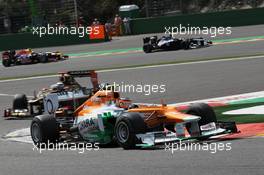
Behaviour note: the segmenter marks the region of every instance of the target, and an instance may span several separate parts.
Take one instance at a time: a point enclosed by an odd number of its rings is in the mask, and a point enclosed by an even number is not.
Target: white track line
[[[200,100],[195,100],[186,102],[182,102],[167,104],[170,106],[175,106],[175,107],[188,105],[194,103],[221,103],[219,102],[225,103],[238,102],[238,101],[254,99],[259,98],[264,98],[264,91],[256,91],[258,92],[253,92],[240,94],[228,95],[230,96],[217,97]],[[145,103],[137,103],[135,104],[148,105],[159,105],[161,104]]]
[[[214,102],[219,102],[228,103],[235,102],[243,100],[247,100],[259,98],[264,98],[264,91],[257,91],[259,92],[254,92],[239,94],[231,95],[222,97],[210,98],[201,100],[197,100],[193,101],[185,102],[170,104],[168,105],[174,106],[178,106],[185,105],[193,103],[198,103],[205,102],[203,103]]]
[[[38,76],[32,77],[20,78],[12,79],[4,80],[0,80],[0,83],[10,82],[17,81],[28,80],[41,79],[55,77],[59,76],[57,75],[49,75],[47,76]]]
[[[118,68],[108,69],[96,71],[98,73],[114,72],[119,71],[126,71],[131,70],[146,69],[153,68],[166,67],[179,66],[183,65],[202,64],[207,63],[222,62],[233,61],[246,60],[251,59],[264,58],[264,55],[260,55],[258,56],[254,56],[236,57],[232,57],[224,59],[207,60],[203,61],[195,61],[183,63],[162,64],[160,65],[141,66],[128,68]],[[10,82],[26,80],[42,79],[45,78],[57,77],[59,75],[48,75],[46,76],[39,76],[23,78],[10,79],[6,80],[0,80],[0,83]]]
[[[0,94],[0,96],[13,97],[14,97],[14,95],[8,94]]]
[[[0,98],[2,96],[10,97],[14,97],[16,95],[8,94],[0,94]],[[26,96],[32,98],[35,96]]]

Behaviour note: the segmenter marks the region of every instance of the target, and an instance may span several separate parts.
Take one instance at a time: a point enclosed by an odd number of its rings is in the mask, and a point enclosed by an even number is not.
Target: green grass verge
[[[264,100],[263,102],[253,103],[237,104],[221,107],[216,107],[214,108],[219,121],[234,121],[237,123],[263,123],[264,121],[264,115],[227,115],[221,114],[224,112],[234,110],[251,107],[260,105],[264,105]]]

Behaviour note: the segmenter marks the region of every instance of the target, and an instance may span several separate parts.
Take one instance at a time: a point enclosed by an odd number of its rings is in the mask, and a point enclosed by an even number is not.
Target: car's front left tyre
[[[116,140],[119,145],[125,149],[134,149],[136,148],[136,144],[140,143],[140,141],[136,136],[136,134],[145,133],[147,128],[142,115],[138,113],[123,113],[117,120],[115,125],[114,132]]]
[[[32,140],[35,145],[39,147],[48,146],[47,144],[50,144],[58,142],[59,138],[59,126],[55,118],[56,117],[54,117],[50,115],[39,115],[34,117],[31,123],[30,130]]]

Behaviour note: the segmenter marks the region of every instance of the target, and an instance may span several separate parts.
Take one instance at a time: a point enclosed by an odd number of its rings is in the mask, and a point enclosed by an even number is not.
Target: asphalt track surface
[[[85,57],[77,58],[70,58],[69,60],[53,63],[17,66],[6,68],[0,65],[0,78],[16,77],[21,76],[27,76],[39,74],[55,73],[68,70],[89,69],[100,69],[117,67],[141,65],[144,64],[155,64],[167,62],[183,61],[214,58],[219,57],[228,57],[259,54],[264,54],[264,48],[263,50],[264,40],[260,41],[232,44],[217,45],[207,48],[191,50],[184,50],[165,52],[159,52],[148,54],[141,52],[126,54],[114,55]],[[99,44],[79,45],[40,49],[36,49],[36,51],[54,51],[59,50],[66,53],[79,53],[92,51],[128,48],[137,48],[142,46],[142,37],[147,35],[140,35],[138,36],[133,36],[117,38],[111,42]],[[254,36],[264,36],[263,25],[259,25],[255,26],[251,26],[234,28],[232,30],[232,35],[224,36],[220,36],[210,39],[225,39]]]
[[[80,154],[76,151],[44,151],[41,155],[38,151],[33,151],[33,145],[23,143],[0,140],[0,175],[35,174],[105,174],[129,174],[207,174],[229,174],[246,175],[250,174],[259,175],[263,175],[264,169],[263,138],[250,138],[246,139],[228,141],[223,143],[231,142],[232,146],[232,151],[223,151],[213,154],[208,151],[175,151],[174,154],[163,149],[147,150],[134,150],[126,151],[120,148],[102,148],[98,151],[87,151],[83,154]],[[166,84],[166,93],[155,93],[149,96],[139,93],[125,93],[124,95],[130,97],[137,102],[159,103],[161,98],[168,103],[181,102],[250,92],[263,90],[264,58],[203,63],[197,64],[191,64],[133,70],[128,70],[99,73],[99,79],[103,82],[124,82],[128,84]],[[50,78],[26,80],[0,83],[0,112],[3,113],[3,109],[11,104],[13,98],[5,94],[12,95],[18,93],[24,93],[31,96],[34,90],[38,90],[57,81],[56,77]],[[30,120],[21,120],[7,121],[0,118],[0,130],[1,136],[16,129],[24,128],[29,126]],[[263,50],[263,42],[255,42],[248,52],[255,48]],[[165,52],[152,54],[158,56],[169,57],[171,53]],[[209,52],[212,48],[200,49],[199,54]],[[25,66],[23,70],[18,68],[19,74],[27,70],[29,66]],[[242,51],[241,47],[237,48],[237,52]],[[125,59],[132,55],[124,55]]]

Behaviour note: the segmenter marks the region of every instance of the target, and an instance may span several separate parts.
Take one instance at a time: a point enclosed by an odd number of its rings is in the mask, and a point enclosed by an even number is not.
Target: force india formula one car
[[[194,104],[190,106],[186,113],[178,110],[174,107],[163,105],[144,106],[132,104],[130,100],[120,98],[119,93],[105,90],[99,90],[90,98],[69,115],[64,116],[55,114],[38,115],[33,118],[30,129],[32,140],[36,146],[42,146],[49,143],[60,142],[66,142],[70,140],[80,141],[105,145],[116,142],[125,149],[133,149],[139,147],[152,146],[169,142],[174,142],[191,139],[205,139],[212,136],[234,132],[238,132],[234,122],[221,122],[217,121],[215,114],[212,108],[205,103]]]
[[[144,43],[143,47],[143,51],[146,53],[151,53],[152,51],[167,50],[171,50],[188,49],[192,49],[204,47],[208,47],[208,46],[212,45],[212,41],[209,41],[203,38],[191,38],[187,39],[179,38],[175,38],[170,35],[171,36],[162,36],[159,40],[157,36],[147,37],[143,38],[143,43]]]
[[[41,62],[42,63],[52,62],[60,60],[64,60],[68,58],[68,56],[64,55],[60,52],[39,52],[35,52],[30,49],[23,49],[25,50],[15,51],[4,51],[2,54],[2,62],[3,66],[8,67],[9,67],[12,65],[13,65],[32,64]]]
[[[64,115],[64,109],[67,109],[67,112],[73,111],[84,102],[97,91],[99,87],[98,83],[97,74],[94,70],[85,70],[81,71],[72,71],[61,73],[59,73],[59,82],[50,86],[50,88],[46,88],[42,90],[37,94],[35,94],[33,99],[28,100],[25,94],[17,94],[13,101],[13,108],[4,110],[4,117],[7,119],[28,117],[43,114],[49,114],[54,113],[55,110],[62,115]],[[87,84],[89,84],[93,87],[90,88],[81,86],[76,80],[78,78],[82,78],[84,77],[89,78]],[[56,101],[56,103],[51,103],[52,101]]]

